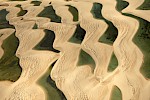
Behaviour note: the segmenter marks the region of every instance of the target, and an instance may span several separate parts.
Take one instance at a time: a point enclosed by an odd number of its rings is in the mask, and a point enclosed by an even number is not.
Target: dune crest
[[[10,80],[0,81],[0,92],[0,100],[48,100],[49,96],[47,93],[53,93],[44,89],[41,84],[38,84],[39,79],[51,68],[49,74],[54,83],[47,77],[45,78],[49,85],[51,92],[54,88],[55,83],[57,87],[55,96],[59,94],[61,100],[67,99],[68,100],[140,100],[150,100],[150,80],[143,76],[140,70],[144,61],[144,55],[137,45],[132,41],[138,31],[141,23],[137,19],[124,15],[127,14],[131,14],[150,22],[149,10],[141,10],[136,8],[143,4],[144,0],[133,0],[135,1],[125,0],[120,1],[118,0],[44,0],[32,2],[32,0],[25,1],[0,1],[0,11],[4,9],[9,12],[6,16],[6,20],[15,28],[0,28],[0,45],[2,45],[4,40],[11,34],[15,32],[15,36],[19,39],[19,44],[15,53],[15,56],[19,58],[19,64],[22,70],[20,77],[14,82],[10,82]],[[129,2],[129,5],[125,5],[124,8],[120,8],[121,11],[117,10],[118,4],[124,1]],[[4,54],[4,48],[0,48],[0,59]],[[115,65],[112,71],[108,71],[110,63]],[[112,56],[116,57],[117,62],[112,62]],[[59,93],[61,90],[65,97],[61,97]],[[109,31],[113,26],[114,31]],[[100,40],[101,36],[106,41]],[[107,41],[112,41],[110,43],[105,42]],[[97,2],[97,6],[93,4]],[[107,35],[106,32],[110,32]],[[114,37],[107,36],[109,35]],[[117,32],[119,33],[112,33]]]

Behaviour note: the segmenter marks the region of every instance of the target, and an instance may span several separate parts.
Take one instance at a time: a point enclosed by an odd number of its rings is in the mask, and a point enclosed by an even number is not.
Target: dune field
[[[0,100],[150,100],[150,0],[0,0]]]

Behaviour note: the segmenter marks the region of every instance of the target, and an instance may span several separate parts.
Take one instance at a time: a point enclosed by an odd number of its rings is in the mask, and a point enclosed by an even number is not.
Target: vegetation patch
[[[98,3],[93,3],[93,8],[92,6],[91,12],[94,18],[98,19],[102,19],[105,20],[105,18],[103,17],[101,12],[102,8],[102,4]]]
[[[139,28],[136,34],[133,39],[133,41],[140,49],[144,55],[144,61],[142,65],[140,70],[141,72],[145,77],[145,78],[149,78],[150,80],[150,22],[147,21],[143,19],[136,16],[130,14],[124,13],[124,15],[134,18],[138,20],[140,25],[139,24]]]
[[[47,95],[47,100],[67,100],[63,93],[56,87],[56,83],[52,80],[50,75],[52,68],[56,62],[56,60],[50,67],[44,75],[38,80],[38,84],[42,86],[45,91],[45,92]]]
[[[39,50],[49,50],[54,52],[59,53],[59,51],[53,48],[53,43],[55,39],[55,33],[53,31],[49,30],[44,30],[45,34],[44,38],[40,41],[40,43],[35,46],[34,49]]]
[[[74,34],[69,40],[69,42],[80,44],[81,44],[85,36],[86,32],[78,23],[76,30]]]
[[[61,17],[57,15],[56,16],[55,10],[54,10],[52,5],[45,7],[43,11],[36,16],[41,17],[45,17],[50,19],[51,21],[52,22],[61,23]]]
[[[112,45],[116,39],[118,35],[118,29],[114,26],[112,22],[108,21],[105,22],[109,25],[107,29],[103,35],[99,38],[99,42],[108,44]]]
[[[10,1],[28,1],[26,0],[7,0]]]
[[[102,8],[102,5],[99,3],[93,3],[93,6],[91,12],[92,13],[94,18],[99,19],[103,19],[108,25],[108,27],[104,34],[99,38],[99,42],[108,44],[112,45],[113,43],[116,39],[118,35],[118,29],[114,26],[112,22],[109,21],[103,17],[101,12]]]
[[[73,15],[73,21],[78,21],[78,16],[79,18],[78,11],[78,10],[74,7],[70,5],[67,5],[69,8],[70,13]]]
[[[7,11],[5,10],[7,9],[4,9],[0,10],[0,29],[9,28],[14,28],[14,26],[9,24],[9,21],[6,20],[6,17],[9,12]]]
[[[126,1],[118,0],[117,1],[116,9],[120,12],[128,6],[130,4]]]
[[[122,94],[120,89],[116,86],[114,86],[112,90],[112,92],[110,100],[122,100]]]
[[[133,39],[133,41],[140,49],[144,55],[144,61],[140,69],[140,71],[144,76],[146,78],[150,79],[150,22],[146,21],[146,20],[131,14],[126,13],[122,13],[123,15],[128,16],[134,18],[138,20],[140,25],[139,24],[139,28],[136,34]],[[150,0],[145,0],[144,4],[146,2],[148,5],[148,1]],[[122,3],[121,1],[123,1],[118,0]]]
[[[34,4],[34,6],[41,6],[39,5],[43,2],[39,1],[31,1],[31,4]]]
[[[13,82],[17,80],[20,76],[22,70],[19,64],[19,58],[17,58],[15,54],[19,44],[19,41],[15,35],[15,33],[14,33],[11,35],[3,41],[2,47],[4,51],[4,53],[1,59],[0,60],[0,81],[9,80],[9,81],[13,81]]]
[[[32,29],[38,29],[38,25],[35,23]]]
[[[114,53],[113,53],[111,57],[110,62],[108,68],[108,72],[110,72],[114,71],[117,67],[118,65],[118,61]]]
[[[14,7],[16,7],[20,8],[20,12],[17,14],[17,18],[19,16],[24,16],[28,11],[27,10],[23,10],[20,4],[19,4]]]
[[[150,0],[145,0],[143,4],[136,9],[145,10],[150,10]]]
[[[79,57],[79,60],[77,65],[80,66],[84,65],[88,65],[92,68],[91,69],[93,73],[95,68],[95,65],[96,67],[95,62],[91,56],[87,53],[81,49]]]

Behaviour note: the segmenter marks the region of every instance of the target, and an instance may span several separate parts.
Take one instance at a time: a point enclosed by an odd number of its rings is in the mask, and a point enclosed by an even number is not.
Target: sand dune
[[[121,12],[125,13],[129,13],[142,18],[150,22],[150,19],[149,14],[150,16],[150,10],[138,10],[137,8],[141,5],[143,4],[144,0],[139,0],[141,1],[137,0],[132,1],[128,0],[124,0],[128,2],[129,2],[130,5],[125,9]]]
[[[19,39],[19,44],[15,53],[15,54],[19,59],[19,64],[22,70],[21,74],[17,81],[13,82],[8,81],[0,81],[0,100],[47,100],[48,96],[43,88],[37,82],[46,72],[52,64],[56,61],[50,73],[51,78],[55,81],[57,88],[63,92],[67,100],[121,100],[138,100],[150,100],[150,81],[141,74],[140,69],[144,61],[144,54],[133,41],[133,39],[140,26],[140,22],[134,18],[126,16],[123,13],[131,14],[146,20],[150,23],[149,10],[140,10],[136,8],[143,4],[144,0],[133,0],[135,1],[125,0],[130,4],[120,12],[116,10],[117,0],[72,0],[68,1],[60,0],[42,0],[38,7],[31,4],[31,0],[26,1],[0,1],[0,10],[5,9],[9,12],[6,16],[6,20],[15,27],[15,29],[5,28],[0,30],[0,45],[2,45],[4,40],[11,34],[15,32],[15,36]],[[117,38],[114,40],[112,45],[101,42],[99,40],[105,33],[109,27],[108,20],[117,28],[118,32]],[[46,34],[45,30],[50,30],[50,38],[46,37],[50,40],[50,39],[54,38],[53,48],[59,52],[52,51],[51,49],[37,49],[36,47],[40,44],[41,48],[49,46],[45,38]],[[94,2],[102,4],[102,10],[97,14],[103,14],[99,18],[95,18],[92,14],[91,10]],[[117,58],[118,62],[117,68],[110,72],[107,70],[111,61],[111,57],[113,52]],[[78,17],[76,14],[77,21],[73,20],[75,16],[70,10],[69,5],[77,9]],[[5,54],[4,50],[0,47],[0,58]],[[113,93],[114,87],[119,88],[115,96]],[[52,32],[54,33],[54,37],[52,37]],[[110,38],[105,37],[107,41]],[[70,41],[72,37],[75,40]],[[94,8],[98,9],[100,8],[96,7]],[[51,12],[46,11],[47,9]],[[109,34],[114,34],[113,32]]]

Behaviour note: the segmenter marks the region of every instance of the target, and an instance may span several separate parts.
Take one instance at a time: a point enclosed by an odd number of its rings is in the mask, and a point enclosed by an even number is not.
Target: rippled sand
[[[148,10],[136,9],[145,2],[142,0],[41,0],[41,2],[32,2],[31,0],[25,1],[6,1],[0,0],[0,13],[3,14],[2,10],[6,9],[8,13],[6,16],[0,17],[0,21],[3,21],[4,17],[6,17],[5,23],[0,22],[0,46],[1,44],[0,53],[0,73],[6,71],[5,74],[10,74],[6,68],[4,71],[2,65],[5,65],[9,68],[7,59],[2,61],[6,53],[6,48],[3,47],[4,40],[7,44],[7,38],[15,33],[15,37],[20,41],[14,56],[20,59],[17,66],[21,67],[21,74],[17,80],[11,81],[11,78],[4,79],[3,75],[0,77],[0,100],[73,100],[150,100],[150,73],[147,73],[147,78],[140,70],[142,67],[145,60],[150,60],[150,53],[146,52],[133,42],[133,40],[137,33],[140,32],[140,21],[130,15],[133,15],[147,22],[147,31],[150,27],[150,9]],[[146,41],[150,42],[150,31],[144,32],[147,34]],[[150,70],[150,65],[147,63],[147,70]],[[145,50],[150,50],[150,45],[149,44]],[[108,71],[109,67],[112,67],[112,71]],[[103,41],[99,39],[103,36]],[[2,27],[7,24],[8,27]],[[18,73],[14,71],[14,75]],[[97,3],[97,6],[92,4]],[[123,6],[119,6],[120,3]],[[49,73],[49,77],[47,73]]]

